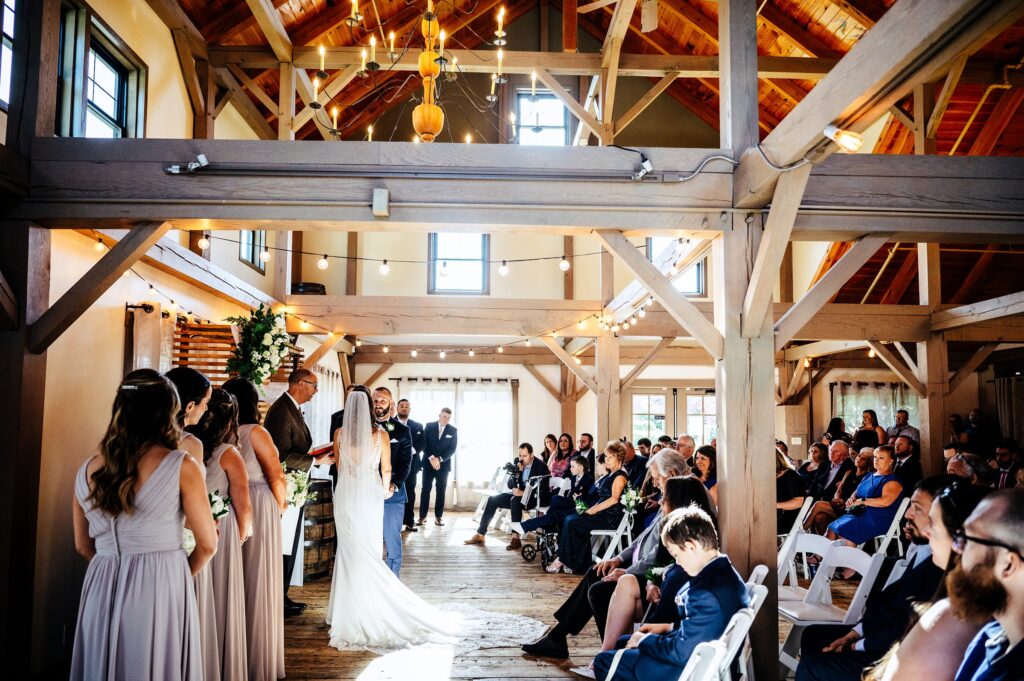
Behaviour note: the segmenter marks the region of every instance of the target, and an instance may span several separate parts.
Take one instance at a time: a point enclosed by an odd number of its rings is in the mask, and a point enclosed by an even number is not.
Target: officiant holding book
[[[318,391],[318,378],[311,370],[300,368],[289,374],[287,391],[270,406],[265,419],[265,426],[278,449],[280,459],[288,469],[308,472],[312,464],[334,464],[334,458],[331,451],[319,457],[311,456],[312,436],[300,410],[300,406],[310,401]],[[284,558],[284,602],[285,614],[290,616],[300,614],[305,608],[305,604],[295,602],[288,598],[288,591],[298,550],[298,544],[303,533],[303,515],[300,508],[290,551]]]

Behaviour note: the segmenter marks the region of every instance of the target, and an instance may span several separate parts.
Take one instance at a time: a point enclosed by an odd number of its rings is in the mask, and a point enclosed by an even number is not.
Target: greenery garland
[[[261,304],[258,309],[254,311],[247,317],[231,317],[226,320],[239,328],[239,341],[227,364],[228,372],[249,380],[259,387],[269,379],[289,353],[290,338],[286,331],[285,315],[274,313],[270,307]]]

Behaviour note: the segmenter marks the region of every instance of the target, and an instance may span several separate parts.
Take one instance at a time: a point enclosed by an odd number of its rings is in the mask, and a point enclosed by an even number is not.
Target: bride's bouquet
[[[626,489],[621,496],[620,502],[625,508],[627,513],[633,514],[637,506],[642,499],[640,492],[628,484]]]
[[[220,495],[218,489],[213,492],[208,494],[213,519],[215,523],[228,514],[231,501],[230,497]],[[183,546],[187,555],[191,554],[195,547],[195,537],[191,530],[186,528],[183,532]]]
[[[307,502],[316,501],[316,493],[310,491],[309,478],[309,474],[302,471],[289,471],[286,466],[282,462],[282,468],[284,471],[286,483],[286,498],[288,505],[296,507],[303,507]]]

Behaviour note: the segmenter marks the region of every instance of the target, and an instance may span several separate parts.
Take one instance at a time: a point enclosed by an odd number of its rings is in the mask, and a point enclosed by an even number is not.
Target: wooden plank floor
[[[576,586],[579,576],[546,574],[538,562],[525,563],[518,551],[505,551],[508,535],[502,532],[490,532],[486,546],[464,546],[462,542],[476,531],[469,512],[445,514],[446,527],[434,527],[432,520],[418,532],[404,535],[403,582],[430,603],[458,602],[486,610],[519,614],[553,624],[553,613]],[[329,577],[290,590],[291,597],[308,605],[304,614],[285,620],[286,670],[288,679],[397,679],[423,681],[439,679],[552,679],[577,678],[568,668],[589,663],[600,649],[596,626],[591,622],[579,637],[570,638],[570,661],[558,665],[546,660],[527,659],[518,648],[484,649],[453,658],[451,651],[440,649],[396,652],[382,657],[366,652],[340,651],[327,647],[328,629],[324,619],[330,587]]]

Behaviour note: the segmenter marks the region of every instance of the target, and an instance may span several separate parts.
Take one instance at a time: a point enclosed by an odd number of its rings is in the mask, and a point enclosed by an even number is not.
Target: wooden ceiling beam
[[[278,137],[267,121],[263,113],[259,111],[252,99],[246,94],[241,85],[227,68],[216,68],[217,77],[223,86],[228,90],[230,99],[237,111],[255,132],[258,137],[263,140],[273,140]]]
[[[208,60],[207,42],[203,35],[185,13],[177,0],[145,0],[149,6],[170,30],[180,29],[184,31],[188,39],[191,50],[194,56],[199,59]]]
[[[832,3],[839,7],[842,11],[864,27],[869,29],[875,25],[883,16],[887,8],[878,0],[832,0]]]
[[[618,0],[613,11],[611,20],[601,52],[602,58],[601,66],[603,95],[602,106],[602,136],[608,144],[614,137],[613,122],[615,97],[619,72],[619,62],[623,41],[632,21],[636,6],[638,0]]]
[[[829,45],[822,39],[814,35],[809,29],[801,25],[772,2],[772,0],[762,3],[758,17],[765,23],[808,55],[818,57],[840,58],[842,53]]]
[[[983,321],[987,321],[1024,313],[1024,291],[946,309],[932,315],[932,331],[943,331],[977,323]]]
[[[863,36],[835,67],[762,143],[763,153],[777,166],[786,166],[811,155],[819,159],[834,152],[837,147],[823,138],[822,130],[832,123],[861,133],[918,84],[937,77],[955,56],[972,51],[1024,15],[1024,4],[1010,0],[998,0],[986,4],[984,0],[955,0],[926,6],[901,0],[888,11],[880,22]],[[768,164],[757,149],[743,151],[734,189],[734,206],[747,208],[764,206],[768,201],[780,172]]]
[[[953,305],[957,305],[966,303],[972,291],[982,276],[990,273],[990,263],[994,256],[1001,248],[1001,244],[989,244],[986,248],[985,252],[980,254],[977,260],[954,294],[948,302]]]
[[[203,34],[209,36],[211,43],[223,44],[233,38],[239,33],[249,29],[257,27],[256,19],[247,5],[243,3],[236,3],[217,14],[219,15],[201,28]],[[272,0],[274,9],[278,9],[292,0]]]
[[[992,112],[975,139],[968,153],[972,155],[986,156],[992,154],[1000,138],[1024,101],[1024,88],[1016,87],[1002,92]]]

